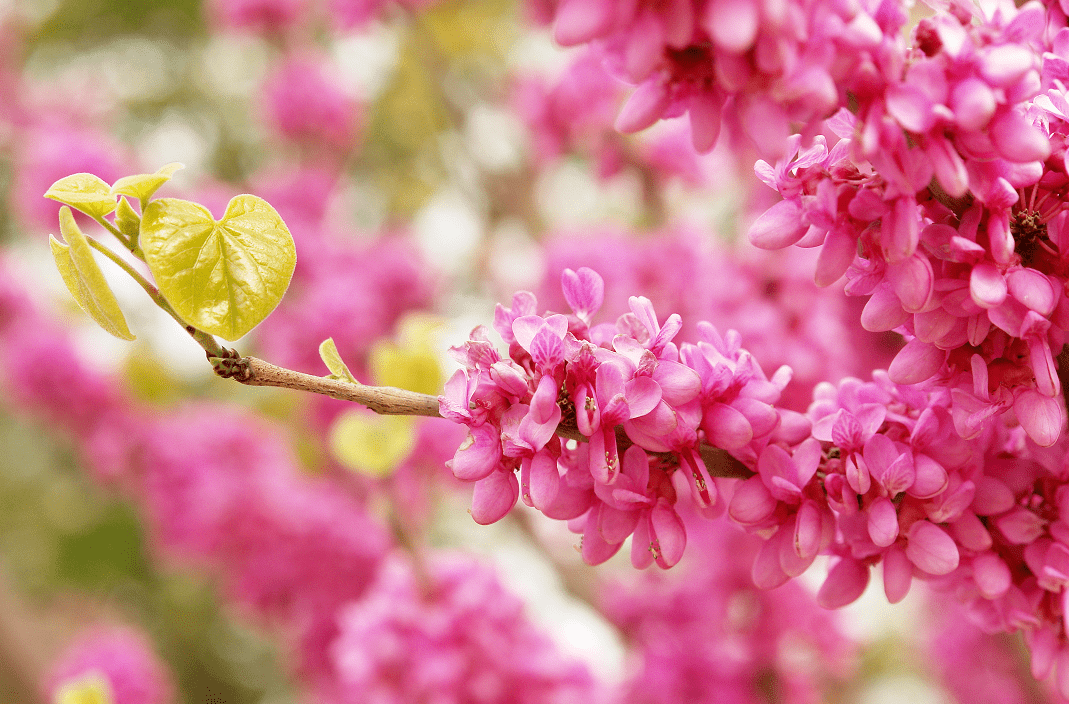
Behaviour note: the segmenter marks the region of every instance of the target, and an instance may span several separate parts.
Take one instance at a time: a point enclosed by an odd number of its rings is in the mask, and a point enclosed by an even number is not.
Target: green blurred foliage
[[[272,638],[260,628],[224,608],[210,578],[178,569],[163,569],[149,553],[141,521],[133,507],[95,485],[62,441],[51,440],[42,428],[4,412],[0,414],[0,497],[0,567],[11,576],[14,586],[36,606],[76,612],[65,616],[72,637],[79,628],[117,620],[132,623],[150,633],[159,654],[169,663],[183,700],[191,704],[215,700],[235,704],[254,704],[269,696],[284,702],[293,696]]]
[[[170,41],[179,41],[204,35],[206,31],[200,0],[85,0],[61,0],[45,22],[40,25],[33,39],[35,43],[56,43],[72,45],[82,48],[125,34],[139,33],[165,37]]]

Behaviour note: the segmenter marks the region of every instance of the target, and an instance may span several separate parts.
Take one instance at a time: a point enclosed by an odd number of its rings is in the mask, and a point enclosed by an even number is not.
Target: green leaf
[[[178,199],[164,198],[150,202],[141,216],[140,245],[161,293],[182,319],[199,329],[230,341],[238,339],[262,321],[277,305],[288,287],[296,262],[295,248],[290,232],[276,211],[263,199],[250,195],[240,195],[231,200],[222,219],[217,222],[202,205]]]
[[[364,411],[346,411],[336,419],[329,430],[329,445],[332,452],[341,464],[351,470],[374,477],[388,476],[411,452],[415,444],[415,427],[413,418],[406,416],[377,416]]]
[[[116,196],[112,194],[110,186],[97,176],[86,173],[78,173],[63,178],[55,182],[45,193],[45,197],[55,200],[79,210],[96,219],[102,218],[116,208]]]
[[[166,165],[153,174],[143,174],[128,176],[119,179],[111,186],[110,191],[113,196],[124,195],[139,199],[143,209],[151,196],[179,170],[185,167],[182,163],[175,162]]]
[[[119,231],[130,239],[131,242],[136,244],[139,235],[140,221],[140,217],[129,204],[126,198],[123,197],[119,199],[115,213],[114,222]]]
[[[359,384],[346,365],[341,358],[340,355],[332,338],[328,338],[319,345],[319,353],[321,358],[331,373],[330,377],[355,384]]]
[[[135,339],[129,328],[116,299],[96,261],[87,240],[76,224],[70,208],[63,206],[60,212],[61,235],[67,243],[62,243],[50,235],[50,244],[57,267],[68,289],[80,307],[104,329],[111,334],[125,340]]]

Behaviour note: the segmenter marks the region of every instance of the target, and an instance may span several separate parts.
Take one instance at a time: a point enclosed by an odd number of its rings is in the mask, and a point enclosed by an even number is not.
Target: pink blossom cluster
[[[233,600],[248,605],[256,615],[284,626],[297,644],[301,672],[316,672],[325,666],[326,648],[336,630],[336,613],[342,604],[361,597],[392,545],[383,528],[360,504],[333,483],[305,478],[278,430],[249,413],[206,404],[185,409],[147,423],[135,443],[136,461],[127,471],[140,478],[136,496],[146,510],[148,527],[168,555],[216,574]]]
[[[53,425],[61,435],[69,437],[82,448],[87,467],[100,482],[111,483],[120,481],[128,459],[129,441],[138,426],[138,420],[129,398],[112,378],[89,365],[71,345],[68,334],[53,321],[41,315],[12,274],[10,266],[0,258],[0,367],[5,395],[16,405]]]
[[[592,154],[602,167],[598,172],[603,174],[621,161],[607,126],[611,124],[622,97],[621,87],[615,84],[604,66],[601,56],[594,51],[585,51],[551,84],[541,77],[527,76],[517,81],[513,103],[531,130],[535,159],[544,164],[572,151]]]
[[[827,123],[835,141],[820,139],[805,149],[796,135],[786,156],[773,165],[758,161],[757,175],[784,196],[750,227],[750,240],[763,248],[821,247],[816,272],[817,284],[827,285],[846,275],[848,294],[869,296],[860,320],[867,330],[903,332],[909,342],[888,368],[892,380],[906,385],[932,379],[954,390],[955,419],[961,437],[974,437],[989,417],[1012,410],[1035,442],[1049,446],[1063,433],[1065,411],[1054,357],[1063,346],[1069,321],[1069,304],[1064,295],[1066,276],[1065,149],[1064,78],[1069,75],[1064,57],[1056,53],[1069,39],[1069,31],[1058,31],[1050,45],[1046,11],[1033,1],[1017,8],[1011,3],[992,3],[984,13],[964,6],[919,22],[903,60],[874,76],[870,92],[856,95],[856,115],[843,110]]]
[[[798,413],[778,412],[774,406],[791,373],[784,367],[769,380],[733,330],[724,337],[709,323],[698,324],[700,342],[677,345],[672,341],[683,324],[677,313],[661,324],[648,298],[631,297],[628,312],[612,323],[592,324],[603,301],[604,281],[593,269],[563,272],[564,296],[573,313],[537,315],[534,294],[516,293],[511,310],[498,305],[493,326],[509,346],[509,357],[499,355],[483,326],[475,328],[468,342],[452,351],[464,367],[451,377],[439,399],[442,416],[467,426],[470,434],[449,464],[456,478],[475,483],[471,512],[477,523],[492,523],[505,516],[519,497],[551,518],[568,520],[572,529],[583,534],[582,556],[591,565],[606,561],[632,535],[631,562],[637,567],[674,565],[682,556],[687,534],[676,510],[677,496],[684,491],[702,512],[713,515],[718,510],[718,489],[700,455],[701,442],[751,457],[776,432],[807,432],[808,424]],[[561,421],[573,425],[586,442],[566,442],[555,434]]]
[[[752,578],[759,588],[775,588],[807,570],[821,553],[835,558],[817,600],[829,609],[857,600],[878,566],[888,601],[898,603],[918,578],[953,593],[988,630],[1027,633],[1037,678],[1045,678],[1056,662],[1063,691],[1069,692],[1069,643],[1063,627],[1065,586],[1069,580],[1069,524],[1064,457],[1069,439],[1034,442],[1036,418],[1008,413],[977,415],[961,399],[961,389],[936,382],[901,384],[879,370],[868,383],[855,379],[817,385],[805,416],[777,404],[789,368],[767,379],[732,332],[722,338],[709,323],[698,324],[699,344],[672,342],[683,323],[674,315],[661,326],[648,300],[636,297],[615,324],[592,324],[592,316],[601,306],[605,284],[591,269],[565,270],[563,276],[564,297],[573,313],[535,315],[536,298],[526,292],[515,295],[511,310],[498,306],[494,327],[510,345],[507,359],[498,354],[481,327],[454,353],[464,367],[451,378],[440,400],[442,415],[467,426],[470,434],[450,463],[456,477],[475,483],[471,515],[480,523],[494,522],[511,509],[518,496],[550,517],[565,520],[582,535],[582,557],[594,565],[608,558],[631,536],[633,565],[671,567],[681,556],[687,534],[676,498],[685,491],[698,514],[711,516],[718,491],[726,494],[729,517],[765,540],[753,561]],[[701,443],[727,449],[755,472],[740,483],[711,477],[698,452]],[[552,433],[573,424],[584,442],[566,442]]]
[[[1039,184],[1017,190],[1001,176],[994,183],[1004,194],[1001,207],[974,197],[956,210],[927,190],[932,174],[929,160],[915,148],[899,152],[913,170],[908,190],[894,184],[850,156],[852,139],[841,139],[830,151],[821,140],[805,151],[796,151],[774,168],[759,162],[758,173],[786,196],[755,222],[749,236],[760,247],[777,248],[791,244],[822,247],[816,269],[817,284],[830,284],[846,273],[848,294],[869,296],[860,320],[868,331],[901,331],[909,341],[888,368],[892,379],[904,385],[934,379],[954,391],[959,430],[965,438],[978,432],[987,418],[1012,409],[1036,442],[1048,445],[1058,440],[1066,420],[1054,355],[1062,348],[1069,321],[1069,304],[1064,295],[1063,231],[1068,219]]]
[[[536,295],[548,308],[558,310],[567,307],[559,285],[561,272],[568,267],[587,266],[601,273],[605,282],[605,303],[601,314],[614,317],[627,312],[626,301],[631,292],[642,291],[658,309],[676,311],[683,319],[682,337],[692,339],[697,335],[696,320],[712,320],[721,328],[739,331],[747,348],[769,370],[789,365],[794,373],[778,404],[803,412],[811,400],[813,388],[821,381],[836,382],[844,377],[868,375],[873,368],[886,368],[901,342],[893,333],[872,334],[858,324],[859,300],[845,297],[840,286],[818,288],[812,281],[816,250],[790,249],[770,254],[741,242],[729,247],[708,240],[706,233],[680,228],[662,230],[649,238],[616,231],[558,233],[544,243],[545,275]]]
[[[442,555],[429,562],[424,573],[416,573],[411,565],[399,559],[390,560],[379,572],[375,583],[363,599],[344,608],[338,616],[339,634],[330,649],[332,672],[321,688],[322,701],[348,704],[371,702],[382,704],[405,704],[409,702],[477,702],[483,704],[603,702],[602,693],[585,665],[563,657],[549,639],[532,626],[524,614],[523,604],[501,586],[492,570],[468,558]]]
[[[345,92],[342,88],[338,69],[324,57],[312,52],[292,52],[283,59],[265,81],[263,95],[265,122],[286,140],[316,151],[321,162],[334,156],[354,153],[362,121],[362,107],[354,95]]]
[[[50,701],[61,701],[55,697],[62,688],[83,686],[94,680],[101,680],[98,684],[105,687],[111,704],[170,704],[174,699],[173,685],[168,671],[144,636],[131,628],[111,626],[92,629],[81,634],[64,650],[53,664],[45,685]]]
[[[892,604],[902,600],[916,579],[926,580],[957,598],[988,633],[1023,631],[1032,653],[1032,672],[1037,679],[1046,678],[1057,666],[1059,690],[1069,696],[1069,640],[1064,629],[1066,569],[1060,561],[1069,554],[1065,504],[1068,476],[1065,467],[1066,439],[1044,448],[1030,440],[1025,428],[1006,415],[992,417],[975,436],[962,437],[952,391],[937,384],[900,386],[883,373],[875,373],[873,382],[850,381],[818,388],[807,416],[813,424],[810,436],[795,444],[768,444],[758,456],[757,474],[736,486],[728,511],[732,518],[768,539],[754,562],[753,575],[758,586],[773,587],[804,571],[819,552],[837,556],[817,600],[830,609],[856,600],[868,584],[872,567],[880,567],[885,595]]]
[[[552,15],[556,41],[566,46],[595,42],[616,74],[636,88],[616,119],[616,127],[623,132],[639,131],[664,118],[688,114],[695,148],[707,152],[718,140],[722,117],[727,117],[766,154],[779,154],[793,124],[800,124],[810,131],[842,104],[847,93],[863,89],[872,73],[879,73],[883,64],[895,61],[903,53],[899,33],[907,18],[901,2],[840,3],[812,0],[784,3],[759,0],[669,0],[653,3],[638,3],[621,0],[560,0],[536,3],[535,16]]]
[[[686,516],[692,537],[686,562],[670,572],[645,573],[635,584],[615,584],[602,592],[605,613],[629,641],[640,659],[629,672],[618,700],[623,704],[667,704],[684,701],[699,704],[770,701],[786,704],[818,704],[829,700],[834,687],[856,675],[857,645],[842,631],[838,614],[819,608],[810,592],[794,582],[774,591],[756,589],[747,566],[762,542],[728,523]]]
[[[599,178],[609,179],[630,166],[639,168],[645,178],[657,179],[656,189],[660,189],[670,180],[678,180],[691,187],[707,185],[711,180],[713,171],[693,149],[689,132],[683,124],[661,131],[633,144],[626,141],[613,127],[614,117],[626,97],[626,86],[613,78],[600,51],[585,50],[558,76],[551,81],[540,75],[525,75],[517,79],[512,102],[515,109],[526,123],[530,131],[535,167],[543,168],[568,155],[577,155],[592,160]]]

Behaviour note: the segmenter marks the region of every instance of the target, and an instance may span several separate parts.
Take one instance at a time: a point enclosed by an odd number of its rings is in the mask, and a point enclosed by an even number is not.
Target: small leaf
[[[175,162],[166,165],[153,174],[143,174],[127,176],[119,179],[111,186],[110,191],[113,196],[124,195],[139,199],[143,209],[146,205],[150,197],[179,170],[185,167],[182,163]]]
[[[123,197],[119,199],[114,219],[115,225],[123,234],[129,238],[132,243],[136,243],[139,237],[140,221],[140,217],[129,204],[126,198]]]
[[[68,244],[61,243],[50,235],[50,243],[57,267],[68,289],[81,308],[106,331],[115,336],[125,340],[136,339],[131,333],[117,301],[94,257],[85,236],[79,229],[69,207],[63,206],[60,212],[61,234]]]
[[[348,411],[339,416],[330,429],[329,444],[332,452],[342,465],[356,472],[377,477],[387,476],[410,454],[415,444],[415,430],[413,418],[405,416],[376,416],[364,411]]]
[[[319,353],[321,358],[331,373],[330,377],[352,383],[359,384],[346,365],[342,360],[334,342],[332,338],[328,338],[319,345]]]
[[[102,218],[116,208],[116,197],[111,192],[111,187],[97,176],[86,173],[78,173],[63,178],[55,182],[44,195],[49,198],[70,206],[96,219]]]
[[[238,339],[262,321],[277,305],[288,287],[296,262],[295,247],[289,231],[277,212],[263,199],[250,195],[240,195],[231,200],[222,219],[216,222],[209,211],[199,204],[172,198],[157,199],[149,203],[142,215],[140,244],[162,295],[186,322],[206,332],[231,341]]]

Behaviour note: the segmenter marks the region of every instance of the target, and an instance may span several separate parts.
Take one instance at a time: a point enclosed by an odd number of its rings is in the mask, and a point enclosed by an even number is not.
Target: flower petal
[[[469,429],[469,435],[457,450],[450,464],[450,468],[456,478],[462,481],[477,481],[489,476],[498,466],[501,460],[500,432],[493,425],[484,424]]]
[[[897,538],[899,531],[899,526],[897,512],[892,502],[887,497],[879,497],[867,509],[868,519],[867,527],[869,535],[875,545],[882,547],[890,546]]]
[[[751,226],[748,232],[749,241],[758,248],[772,250],[785,248],[798,242],[809,228],[809,223],[804,217],[803,211],[795,201],[788,199],[775,204],[763,213]]]
[[[953,539],[940,527],[925,520],[919,520],[910,527],[906,555],[913,564],[926,573],[937,576],[948,574],[959,566],[959,552]]]
[[[870,576],[868,567],[859,561],[849,557],[844,557],[831,568],[827,577],[817,594],[817,600],[819,605],[827,609],[833,609],[840,608],[853,602],[861,596],[867,586]]]
[[[495,471],[488,476],[476,482],[473,493],[471,515],[476,522],[482,525],[486,525],[496,522],[505,516],[516,503],[519,496],[519,483],[514,473],[510,471]]]
[[[658,565],[663,568],[668,568],[676,564],[682,557],[686,544],[686,531],[682,521],[675,511],[663,498],[652,510],[650,517],[650,521],[658,552],[657,561]]]
[[[909,341],[897,354],[889,366],[888,375],[895,383],[906,385],[918,383],[927,380],[939,372],[945,362],[947,353],[935,346],[915,338]]]

